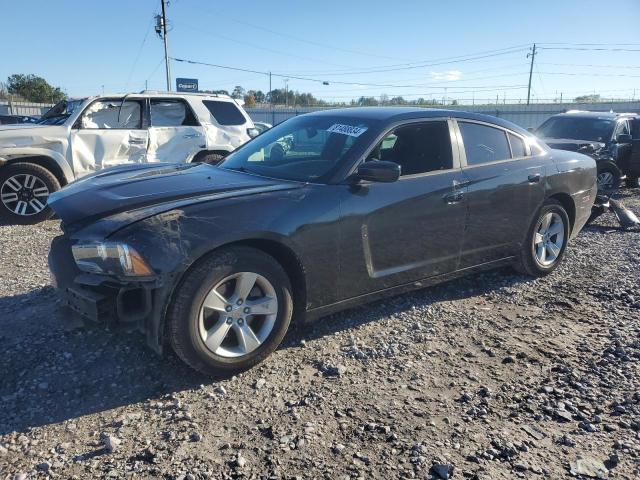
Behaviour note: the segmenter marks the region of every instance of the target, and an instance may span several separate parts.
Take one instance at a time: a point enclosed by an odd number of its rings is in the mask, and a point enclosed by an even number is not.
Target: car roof
[[[206,98],[213,97],[223,101],[238,103],[237,101],[228,95],[211,93],[191,92],[180,92],[158,91],[145,90],[140,92],[116,93],[108,93],[86,97],[71,98],[68,100],[79,100],[83,101],[88,99],[107,98],[123,98],[124,96],[128,96],[140,98],[167,97],[173,96],[178,97],[202,97]]]
[[[607,112],[601,111],[591,111],[571,110],[566,112],[553,115],[552,117],[558,117],[581,118],[595,118],[615,120],[615,119],[620,118],[634,117],[640,115],[636,113],[620,113],[608,111]]]
[[[305,115],[337,116],[341,115],[365,119],[380,120],[391,123],[397,121],[427,118],[435,118],[448,117],[461,119],[474,120],[492,123],[499,126],[510,129],[526,136],[531,136],[531,134],[521,127],[513,123],[494,116],[458,110],[412,107],[353,107],[349,108],[331,109],[313,112]]]

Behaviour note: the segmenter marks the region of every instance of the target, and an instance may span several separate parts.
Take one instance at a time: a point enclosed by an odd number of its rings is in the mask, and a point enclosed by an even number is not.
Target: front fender
[[[0,167],[8,162],[33,157],[45,157],[51,159],[59,167],[68,183],[74,180],[75,176],[71,167],[65,156],[68,143],[60,141],[60,145],[53,144],[54,148],[32,147],[10,147],[0,147]]]

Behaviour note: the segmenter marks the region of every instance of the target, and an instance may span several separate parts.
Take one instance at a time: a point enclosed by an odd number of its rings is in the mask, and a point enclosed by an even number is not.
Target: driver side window
[[[453,168],[453,156],[448,123],[444,121],[432,121],[428,122],[412,124],[399,127],[387,134],[370,154],[367,160],[378,160],[389,161],[399,164],[401,168],[401,176],[415,175],[442,170],[447,170]]]
[[[81,125],[83,129],[141,129],[141,104],[137,101],[123,101],[117,100],[100,100],[90,104],[83,113],[81,121]]]

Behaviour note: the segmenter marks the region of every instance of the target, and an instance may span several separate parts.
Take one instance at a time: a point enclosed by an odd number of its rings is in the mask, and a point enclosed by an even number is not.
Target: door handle
[[[129,140],[129,144],[134,145],[141,145],[146,144],[146,139],[142,139],[130,138]]]
[[[532,174],[528,175],[528,179],[529,183],[538,183],[541,179],[541,174],[539,173],[535,173],[537,174]]]
[[[196,133],[194,134],[187,134],[183,135],[183,138],[189,139],[190,138],[197,138],[202,137],[202,134]]]

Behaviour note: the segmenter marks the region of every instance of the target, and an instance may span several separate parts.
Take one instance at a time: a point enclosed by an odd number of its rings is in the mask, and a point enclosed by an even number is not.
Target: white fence
[[[467,111],[495,116],[512,122],[525,128],[538,126],[552,115],[565,112],[569,110],[583,110],[607,112],[611,111],[618,112],[629,112],[640,113],[640,101],[634,102],[612,102],[590,103],[534,104],[528,105],[515,104],[475,105],[459,105],[455,106],[447,105],[446,109]],[[247,112],[254,121],[266,122],[274,125],[292,117],[317,110],[326,109],[321,107],[293,107],[289,108],[277,107],[272,109],[268,108],[246,108]]]
[[[456,110],[462,110],[496,116],[513,122],[525,128],[538,126],[551,115],[575,109],[580,110],[598,111],[607,112],[612,110],[616,112],[629,112],[640,113],[640,101],[630,102],[571,103],[537,104],[528,105],[514,104],[474,105],[462,105],[454,106],[448,105],[444,108]],[[266,122],[275,125],[289,118],[309,112],[325,109],[332,107],[292,107],[288,108],[280,106],[272,108],[245,108],[254,121]],[[0,100],[0,114],[29,115],[38,117],[47,111],[52,105],[35,103],[11,102]]]
[[[15,102],[3,100],[0,100],[0,115],[25,115],[39,117],[51,108],[52,104],[38,103]]]

